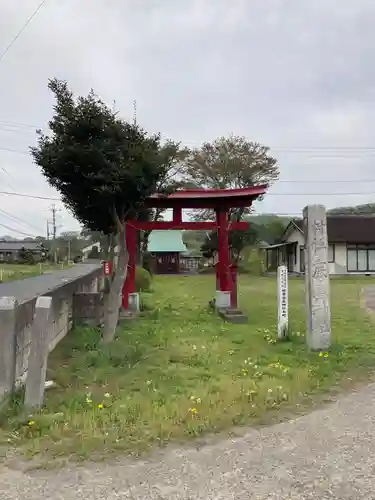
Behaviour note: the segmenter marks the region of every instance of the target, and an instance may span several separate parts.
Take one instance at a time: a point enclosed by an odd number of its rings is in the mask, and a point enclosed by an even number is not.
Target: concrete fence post
[[[29,357],[25,391],[25,399],[24,403],[26,409],[37,409],[41,407],[43,403],[48,353],[48,347],[49,331],[51,323],[52,303],[52,297],[43,296],[37,299],[35,307],[34,321],[32,327],[31,343]]]
[[[9,395],[13,392],[15,385],[16,359],[16,318],[18,302],[14,297],[0,297],[0,403]]]

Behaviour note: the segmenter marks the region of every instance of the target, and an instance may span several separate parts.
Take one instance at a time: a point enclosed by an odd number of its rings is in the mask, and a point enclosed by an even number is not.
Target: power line
[[[39,232],[41,232],[39,228],[28,222],[2,209],[0,209],[0,213],[7,217],[23,224],[37,230]]]
[[[280,183],[302,183],[300,184],[309,183],[316,183],[320,184],[332,183],[336,184],[337,183],[374,183],[375,179],[350,179],[328,180],[314,180],[310,179],[302,180],[303,179],[287,180],[280,179],[275,182]]]
[[[1,190],[0,191],[0,195],[14,196],[23,197],[31,199],[47,200],[52,201],[62,201],[58,198],[33,195],[25,193],[9,192]]]
[[[375,195],[375,192],[309,192],[311,193],[303,192],[280,193],[273,193],[265,192],[267,193],[263,196],[343,196],[370,195]]]
[[[42,128],[36,125],[28,124],[27,124],[19,122],[16,122],[4,120],[0,120],[0,124],[7,126],[9,126],[19,128],[29,128],[34,130],[37,129]]]
[[[273,150],[277,151],[281,151],[287,153],[301,153],[308,154],[309,158],[328,159],[337,159],[346,158],[351,159],[359,155],[364,156],[368,156],[372,157],[375,153],[375,147],[369,147],[357,148],[353,147],[352,149],[348,148],[339,148],[330,150],[327,148],[319,148],[308,150],[285,149],[281,150]],[[0,150],[11,152],[19,154],[29,155],[29,152],[23,150],[5,147],[0,146]]]
[[[35,238],[35,235],[32,235],[28,233],[23,232],[11,227],[4,224],[0,223],[0,226],[8,230],[22,235],[23,236]]]
[[[19,128],[18,129],[13,127],[1,125],[0,123],[0,132],[7,132],[11,133],[24,134],[30,136],[34,136],[35,134],[35,130],[33,133],[31,130]]]
[[[0,63],[4,57],[13,45],[23,32],[42,7],[45,3],[46,0],[42,0],[38,6],[27,20],[19,31],[13,38],[8,45],[3,51],[0,55]]]
[[[10,175],[8,173],[4,167],[0,167],[0,169],[5,175],[11,179],[12,179]],[[10,189],[12,189],[14,192],[15,190],[13,186],[12,183],[9,182],[9,180],[7,181],[6,179],[5,183],[6,182]]]
[[[355,196],[368,195],[375,196],[375,191],[371,191],[367,192],[297,192],[277,193],[267,192],[265,196],[328,196]],[[59,198],[28,194],[29,193],[25,193],[11,192],[0,190],[0,195],[13,196],[22,197],[32,199],[44,200],[55,201],[61,201]],[[359,182],[375,182],[375,180],[364,180],[362,181],[356,181]],[[306,182],[304,181],[295,181],[298,182]],[[352,180],[347,182],[353,182]]]
[[[29,156],[29,152],[6,147],[0,147],[0,150],[8,152],[10,152],[25,155]]]

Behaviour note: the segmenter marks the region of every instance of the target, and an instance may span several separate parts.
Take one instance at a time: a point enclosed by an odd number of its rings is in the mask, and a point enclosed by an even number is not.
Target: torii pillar
[[[232,290],[232,286],[230,272],[229,242],[228,217],[228,210],[224,208],[218,208],[216,211],[216,217],[218,237],[218,277],[219,291],[226,292]]]

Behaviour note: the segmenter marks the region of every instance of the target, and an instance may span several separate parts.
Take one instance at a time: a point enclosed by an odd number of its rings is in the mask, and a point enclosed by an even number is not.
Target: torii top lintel
[[[231,208],[250,207],[255,199],[265,194],[268,187],[267,184],[243,188],[229,189],[193,189],[179,190],[167,196],[158,194],[154,194],[145,201],[145,205],[149,208],[212,208]]]

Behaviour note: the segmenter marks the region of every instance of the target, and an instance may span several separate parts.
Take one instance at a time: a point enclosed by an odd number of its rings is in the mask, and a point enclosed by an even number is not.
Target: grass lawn
[[[236,426],[268,422],[271,416],[307,407],[321,394],[333,387],[371,371],[375,366],[375,337],[370,319],[360,307],[360,292],[364,284],[375,283],[372,278],[332,279],[332,322],[334,343],[330,353],[309,353],[305,346],[304,285],[301,279],[289,279],[291,334],[290,342],[276,342],[275,326],[276,316],[276,284],[273,278],[240,276],[240,306],[250,317],[247,325],[228,325],[207,309],[207,302],[213,296],[214,276],[172,277],[154,278],[153,293],[143,295],[146,308],[140,319],[119,328],[117,339],[110,346],[98,347],[99,332],[92,329],[81,329],[71,333],[52,353],[49,360],[49,376],[61,387],[47,391],[45,409],[25,420],[17,416],[16,405],[3,418],[3,437],[12,445],[17,445],[28,453],[46,452],[53,455],[94,456],[104,457],[108,451],[138,453],[153,445],[199,436],[204,433],[228,430]]]
[[[0,264],[0,283],[2,282],[13,281],[33,277],[38,276],[42,273],[48,271],[54,270],[61,269],[61,265],[55,265],[47,263],[37,264],[32,265],[24,264]]]

